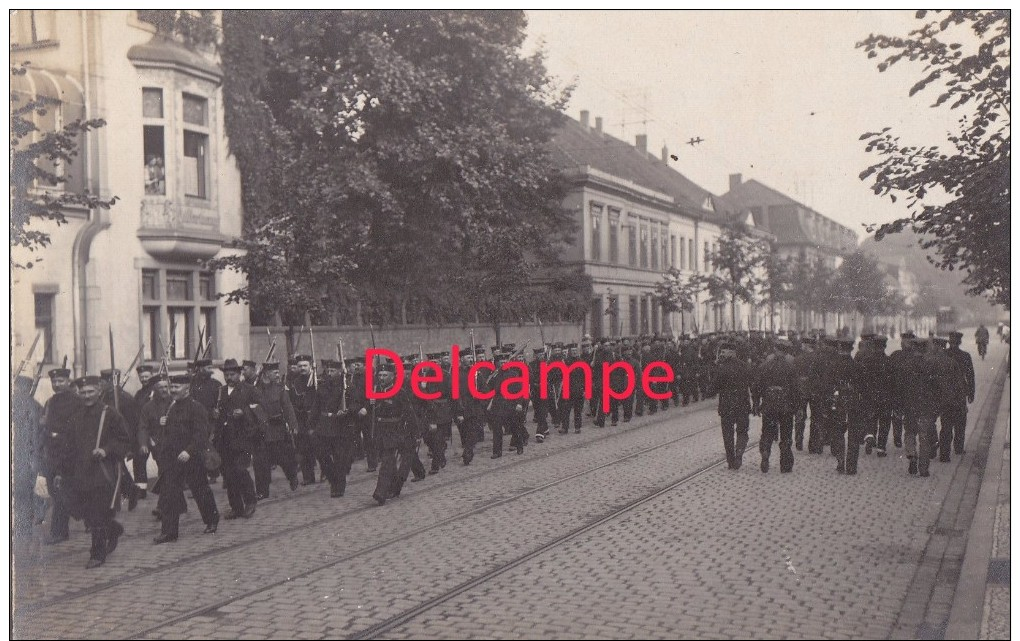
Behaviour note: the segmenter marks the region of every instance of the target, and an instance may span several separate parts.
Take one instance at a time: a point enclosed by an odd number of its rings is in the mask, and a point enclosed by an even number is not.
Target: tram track
[[[193,618],[213,614],[226,606],[326,570],[349,563],[354,560],[383,550],[436,530],[492,510],[501,508],[525,498],[616,465],[629,462],[646,455],[678,444],[706,433],[717,431],[719,426],[713,425],[649,447],[531,488],[527,488],[510,496],[463,511],[427,525],[410,530],[345,555],[326,561],[306,570],[283,579],[264,584],[255,588],[191,610],[158,623],[133,632],[120,638],[144,638],[152,633],[178,624]],[[653,498],[714,468],[726,460],[716,460],[680,481],[671,483],[666,487],[612,511],[609,515],[617,515]],[[582,527],[554,540],[553,545],[560,544],[571,537],[580,534]],[[584,528],[604,521],[606,517],[601,517]],[[516,559],[510,563],[520,564],[524,561]],[[455,594],[449,594],[446,599],[452,598]],[[459,591],[469,588],[461,586]]]
[[[187,556],[137,572],[121,575],[85,588],[19,605],[17,609],[19,615],[26,615],[115,588],[120,589],[127,583],[143,580],[178,568],[279,538],[284,538],[307,529],[320,526],[361,513],[377,509],[375,503],[366,503],[317,519],[310,520],[269,533]],[[609,433],[545,454],[542,459],[576,452],[669,420],[695,414],[709,406],[700,404],[681,409],[681,413],[670,413],[620,429],[607,428]],[[416,496],[432,493],[497,472],[514,469],[540,460],[530,456],[494,467],[487,467],[473,473],[437,483],[430,483],[407,496]],[[629,455],[609,463],[582,471],[540,487],[531,489],[528,493],[580,476],[634,457]],[[313,496],[323,500],[324,493],[313,491],[291,496],[280,496],[270,500],[274,502],[303,501]],[[636,454],[643,454],[698,435],[712,428],[707,428],[655,445]],[[348,484],[348,493],[352,487],[367,486],[376,482],[376,475],[367,475],[360,479]],[[151,533],[147,532],[122,537],[121,545],[143,540]],[[81,550],[74,550],[49,558],[56,559],[79,554]],[[476,509],[486,509],[488,505]]]

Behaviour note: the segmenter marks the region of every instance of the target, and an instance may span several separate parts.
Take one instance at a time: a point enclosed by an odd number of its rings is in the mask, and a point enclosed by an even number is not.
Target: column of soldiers
[[[123,530],[113,517],[123,497],[132,506],[146,494],[145,462],[151,454],[158,466],[156,515],[162,526],[156,545],[178,540],[180,515],[187,510],[184,489],[189,489],[209,534],[216,532],[221,517],[208,482],[222,475],[229,505],[223,519],[252,518],[259,500],[270,497],[273,467],[280,468],[291,490],[320,481],[329,482],[331,498],[343,497],[354,460],[363,459],[378,478],[373,498],[381,505],[397,497],[411,474],[417,482],[447,466],[456,427],[460,462],[470,466],[488,425],[492,438],[491,458],[500,458],[508,449],[522,455],[531,438],[525,420],[530,409],[536,424],[535,443],[545,443],[554,427],[559,434],[580,433],[587,417],[597,429],[623,421],[716,397],[729,469],[739,469],[749,439],[750,416],[762,416],[761,472],[769,472],[772,446],[778,441],[780,472],[792,472],[795,450],[821,454],[827,444],[841,474],[856,475],[861,447],[884,458],[891,430],[895,447],[906,447],[910,474],[929,475],[929,461],[963,453],[967,406],[974,400],[974,372],[970,356],[959,348],[961,335],[924,340],[903,333],[901,349],[887,356],[885,336],[863,334],[855,356],[853,338],[778,336],[753,332],[680,337],[679,341],[647,336],[553,344],[532,350],[530,362],[514,344],[492,347],[492,369],[477,370],[472,386],[488,398],[475,398],[469,391],[470,367],[486,356],[483,347],[462,354],[455,395],[449,352],[404,356],[405,373],[424,357],[443,373],[440,382],[423,383],[419,395],[404,385],[398,393],[381,401],[367,399],[365,359],[323,360],[317,369],[310,355],[296,355],[284,373],[278,363],[226,360],[220,368],[226,384],[214,380],[211,360],[195,360],[186,374],[171,376],[146,364],[137,369],[141,389],[132,397],[113,384],[120,374],[112,371],[71,381],[67,368],[49,371],[54,394],[35,420],[27,409],[24,421],[41,423],[35,464],[53,499],[49,543],[66,541],[70,517],[84,520],[94,540],[88,567],[98,567],[114,549]],[[628,362],[637,377],[632,393],[601,408],[604,387],[622,393],[628,381],[620,368],[603,380],[603,363]],[[561,362],[566,365],[585,361],[593,373],[590,394],[580,367],[563,376],[553,367],[546,398],[538,390],[542,363]],[[667,362],[675,380],[650,384],[652,394],[671,394],[672,403],[646,395],[641,377],[646,363]],[[384,393],[395,384],[393,363],[376,363],[373,389]],[[530,370],[531,388],[524,388],[502,364],[513,361]],[[424,443],[430,464],[427,471],[420,454]],[[133,475],[123,461],[133,460]]]

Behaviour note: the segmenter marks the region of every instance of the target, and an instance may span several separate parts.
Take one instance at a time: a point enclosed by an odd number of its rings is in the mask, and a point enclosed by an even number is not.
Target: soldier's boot
[[[923,477],[929,477],[929,460],[921,458],[918,463],[918,476]]]
[[[760,468],[763,474],[769,472],[769,457],[763,456],[761,460]]]
[[[912,475],[916,475],[918,472],[918,466],[917,459],[913,456],[909,456],[908,474]]]
[[[879,457],[886,457],[887,455],[886,449],[883,447],[877,447],[876,450],[876,456]]]
[[[873,434],[867,434],[864,439],[865,443],[865,454],[871,456],[873,449],[876,439]]]

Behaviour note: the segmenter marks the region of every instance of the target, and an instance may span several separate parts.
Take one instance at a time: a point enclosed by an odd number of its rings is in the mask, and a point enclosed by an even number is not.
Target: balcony
[[[205,260],[215,256],[228,238],[220,233],[220,218],[217,210],[190,206],[162,198],[145,198],[140,205],[140,227],[137,234],[147,252],[158,259],[174,261]]]

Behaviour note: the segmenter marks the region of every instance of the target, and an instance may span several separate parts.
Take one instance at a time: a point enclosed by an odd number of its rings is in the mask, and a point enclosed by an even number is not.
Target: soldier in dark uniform
[[[470,374],[470,368],[474,362],[474,355],[467,352],[462,358],[458,382],[459,386],[459,398],[456,404],[456,420],[460,436],[463,453],[462,458],[464,465],[469,465],[474,457],[474,448],[477,443],[479,431],[483,429],[484,415],[484,408],[480,400],[472,395],[468,386]],[[478,389],[478,380],[482,375],[477,371],[474,389]]]
[[[147,497],[147,471],[144,464],[139,465],[138,458],[140,446],[138,435],[138,428],[140,416],[140,407],[135,401],[133,396],[122,389],[114,380],[121,381],[120,370],[106,369],[101,371],[101,378],[103,388],[101,402],[116,408],[124,419],[130,440],[136,444],[127,455],[127,459],[132,460],[132,479],[126,479],[121,485],[122,496],[129,500],[128,507],[129,511],[133,511],[139,499]],[[127,466],[122,460],[123,472],[127,474]]]
[[[794,461],[792,441],[794,411],[799,398],[796,373],[791,353],[793,348],[789,341],[776,341],[773,354],[767,356],[758,369],[752,389],[753,405],[753,414],[762,416],[762,430],[759,446],[761,454],[761,471],[766,474],[769,469],[769,460],[773,442],[779,440],[780,462],[780,472],[785,473],[792,471]]]
[[[219,520],[219,514],[214,497],[208,483],[204,462],[204,455],[209,439],[209,418],[204,406],[190,398],[191,379],[187,374],[170,377],[170,389],[171,401],[164,414],[157,419],[153,432],[149,435],[157,445],[160,485],[158,508],[161,519],[161,533],[153,540],[156,545],[178,540],[180,514],[186,510],[185,485],[189,487],[206,527],[204,533],[216,533]]]
[[[607,386],[616,393],[624,391],[626,384],[626,374],[622,369],[618,371],[614,368],[610,373],[608,379],[600,377],[600,384],[598,388],[593,387],[592,396],[597,402],[595,426],[600,428],[605,426],[605,419],[608,414],[611,418],[611,426],[616,427],[619,421],[619,412],[620,400],[610,397],[608,412],[603,409],[602,402]],[[591,369],[602,372],[604,364],[608,363],[612,364],[618,360],[615,343],[608,341],[600,345],[595,355],[595,362]]]
[[[444,372],[441,380],[421,383],[421,392],[430,395],[439,395],[435,400],[426,400],[416,397],[420,403],[420,409],[418,413],[427,429],[422,436],[428,448],[431,459],[430,474],[436,474],[446,465],[447,433],[450,432],[455,415],[452,394],[452,382],[448,372]],[[428,359],[438,365],[442,354],[433,353],[428,355]]]
[[[975,333],[975,339],[977,346],[979,355],[983,361],[984,360],[987,352],[987,347],[989,340],[989,333],[986,327],[982,323]]]
[[[562,412],[562,390],[565,383],[562,372],[558,369],[553,369],[548,372],[547,383],[548,394],[545,402],[553,426],[559,433],[565,433],[566,426],[561,424]],[[564,343],[553,343],[551,347],[551,354],[548,360],[552,362],[565,362],[565,356],[563,352]],[[492,355],[496,356],[496,350]]]
[[[210,414],[215,410],[219,395],[221,383],[213,378],[212,363],[211,359],[194,360],[195,372],[192,382],[190,394],[191,398],[201,404]]]
[[[673,407],[677,407],[680,405],[682,393],[681,384],[681,378],[683,375],[679,348],[676,343],[671,341],[665,345],[665,360],[670,366],[674,374],[673,381],[668,385],[672,394]]]
[[[679,355],[680,365],[678,372],[678,379],[682,396],[681,405],[686,406],[699,400],[697,378],[698,358],[696,346],[691,341],[689,335],[683,334]]]
[[[257,412],[263,413],[261,396],[257,389],[241,380],[241,368],[235,359],[227,359],[221,369],[227,384],[221,387],[216,409],[213,415],[215,422],[213,442],[222,460],[221,468],[231,509],[224,514],[224,519],[249,518],[254,514],[257,502],[253,481],[248,469],[256,441],[264,430],[265,423]]]
[[[144,364],[136,367],[136,372],[141,386],[139,390],[134,394],[134,398],[139,408],[143,407],[152,397],[153,389],[158,379],[155,375],[155,368],[151,365]]]
[[[573,415],[574,433],[580,433],[582,424],[582,415],[585,403],[585,375],[580,369],[574,369],[564,378],[562,384],[565,389],[569,390],[569,398],[558,398],[560,414],[558,422],[560,426],[559,433],[564,434],[568,433],[571,415]],[[564,363],[568,366],[583,362],[576,343],[566,345],[567,351]]]
[[[161,422],[171,404],[170,387],[169,378],[165,375],[152,378],[151,397],[141,408],[138,432],[138,438],[143,452],[151,455],[158,465],[160,458],[154,439],[162,429]],[[162,517],[158,508],[152,511],[157,518]],[[159,493],[159,485],[154,486],[154,492]]]
[[[904,427],[914,417],[906,415],[908,407],[907,398],[907,390],[908,362],[911,358],[911,343],[915,337],[912,332],[903,332],[901,336],[901,349],[895,351],[889,355],[888,367],[890,372],[891,380],[890,386],[891,424],[894,446],[898,448],[903,446],[902,438]],[[885,432],[880,431],[877,440],[877,447],[881,450],[885,450],[889,430]]]
[[[253,457],[254,481],[258,500],[270,496],[271,470],[273,465],[279,466],[283,471],[292,491],[298,487],[296,452],[293,443],[293,432],[298,424],[287,390],[282,384],[279,363],[272,362],[264,364],[262,376],[258,386],[266,414],[266,429]]]
[[[542,362],[546,362],[547,357],[545,348],[538,348],[533,350],[533,359],[529,364],[531,395],[534,405],[534,420],[537,425],[535,438],[537,443],[543,443],[549,434],[549,425],[548,421],[552,399],[542,397],[540,387],[541,379],[540,375]],[[552,396],[554,390],[550,384],[548,396]]]
[[[634,412],[636,397],[636,390],[639,384],[637,380],[639,375],[640,365],[638,361],[634,356],[633,348],[629,346],[624,346],[621,351],[621,360],[627,362],[631,367],[635,373],[635,384],[634,391],[621,400],[623,412],[623,423],[631,422]],[[626,372],[619,373],[615,372],[611,375],[611,379],[615,380],[614,385],[614,389],[621,390],[625,389]],[[620,383],[621,379],[625,382]],[[616,387],[619,383],[620,387]]]
[[[807,422],[810,397],[810,372],[815,355],[815,340],[810,337],[804,337],[800,342],[800,351],[795,355],[793,365],[797,381],[796,391],[797,395],[797,400],[794,421],[794,437],[796,451],[803,451],[804,438]],[[818,419],[812,411],[811,418],[812,423]],[[809,431],[809,452],[810,450],[810,429]]]
[[[930,378],[931,388],[935,395],[936,417],[925,416],[930,432],[929,440],[931,448],[930,458],[945,462],[950,462],[950,454],[953,443],[953,413],[959,411],[959,404],[965,404],[969,387],[966,373],[962,370],[958,361],[949,355],[946,338],[934,337],[929,340],[929,349],[924,358],[924,366]],[[936,432],[935,418],[939,420],[941,427],[941,435]]]
[[[372,497],[381,505],[385,504],[386,500],[398,496],[410,469],[410,451],[414,446],[418,431],[418,421],[411,396],[403,386],[393,397],[379,400],[370,400],[375,412],[375,432],[380,448],[380,465],[376,488]],[[388,363],[380,365],[376,385],[380,392],[390,391],[395,381],[394,365]],[[363,408],[358,412],[366,416],[370,414],[370,408]]]
[[[885,352],[885,337],[872,334],[863,334],[854,360],[858,367],[860,378],[861,407],[858,415],[862,423],[860,430],[864,437],[865,453],[870,455],[877,442],[877,436],[883,428],[888,432],[891,415],[889,389],[892,383],[889,366],[889,359]],[[878,456],[885,456],[884,446],[879,446]]]
[[[346,482],[353,460],[353,433],[355,429],[351,409],[344,407],[345,397],[344,381],[342,377],[342,364],[338,361],[327,359],[322,362],[325,375],[315,391],[313,410],[312,435],[322,472],[330,483],[332,498],[343,497],[346,487]]]
[[[124,529],[113,517],[119,504],[120,484],[131,481],[123,477],[122,460],[134,448],[123,417],[115,408],[108,406],[100,400],[102,381],[98,376],[85,376],[77,381],[83,405],[75,416],[67,435],[66,444],[61,450],[54,483],[58,490],[66,492],[71,515],[84,520],[91,533],[92,541],[89,560],[85,568],[99,567],[115,549]]]
[[[834,388],[833,373],[833,365],[837,356],[836,351],[837,341],[833,338],[821,338],[818,342],[818,348],[813,359],[810,360],[809,387],[811,418],[808,447],[809,453],[823,453],[825,445],[830,443],[830,436],[832,429],[830,424],[832,416],[831,407],[831,394]]]
[[[742,462],[742,456],[748,440],[749,418],[752,409],[751,398],[752,373],[748,364],[736,357],[736,344],[723,342],[720,346],[720,362],[717,370],[718,412],[721,418],[723,439],[728,465],[731,470],[740,469]]]
[[[950,443],[957,456],[964,453],[965,430],[967,421],[967,404],[973,403],[975,396],[975,378],[973,362],[970,354],[960,349],[962,333],[953,331],[949,335],[949,348],[946,353],[955,361],[958,370],[957,383],[942,415],[942,432],[939,439],[941,461],[950,461]]]
[[[364,357],[358,357],[345,360],[349,374],[349,392],[348,399],[349,407],[359,409],[369,405],[365,392],[365,364]],[[365,454],[368,473],[377,471],[379,452],[378,443],[374,436],[370,418],[360,415],[356,410],[354,414],[355,428],[361,438],[362,448]]]
[[[314,419],[310,414],[314,400],[314,378],[311,366],[311,357],[306,355],[296,355],[294,359],[297,366],[297,372],[288,379],[288,386],[292,406],[298,422],[295,438],[295,444],[298,456],[302,479],[301,485],[313,485],[316,481],[315,471],[316,457],[317,453],[311,433],[312,423]]]
[[[83,407],[82,400],[72,387],[70,378],[71,372],[66,368],[51,369],[49,374],[54,395],[47,401],[42,413],[41,428],[43,435],[41,444],[42,452],[42,472],[46,479],[48,491],[52,500],[52,511],[48,544],[57,544],[69,539],[69,523],[68,500],[65,490],[56,488],[54,479],[59,474],[59,466],[69,441],[69,433]]]
[[[907,342],[908,346],[897,375],[902,375],[901,383],[904,423],[904,441],[906,454],[909,460],[908,473],[912,475],[919,474],[923,477],[929,476],[929,462],[932,449],[931,442],[935,421],[938,414],[937,401],[934,397],[934,387],[932,378],[926,368],[924,352],[928,341],[912,339]]]
[[[827,410],[830,446],[833,454],[837,459],[837,472],[852,475],[856,475],[860,449],[863,439],[864,422],[861,418],[863,404],[861,392],[862,384],[860,369],[851,356],[855,342],[852,337],[843,337],[837,341],[838,351],[834,359],[830,361],[829,368],[823,381],[829,400]]]

